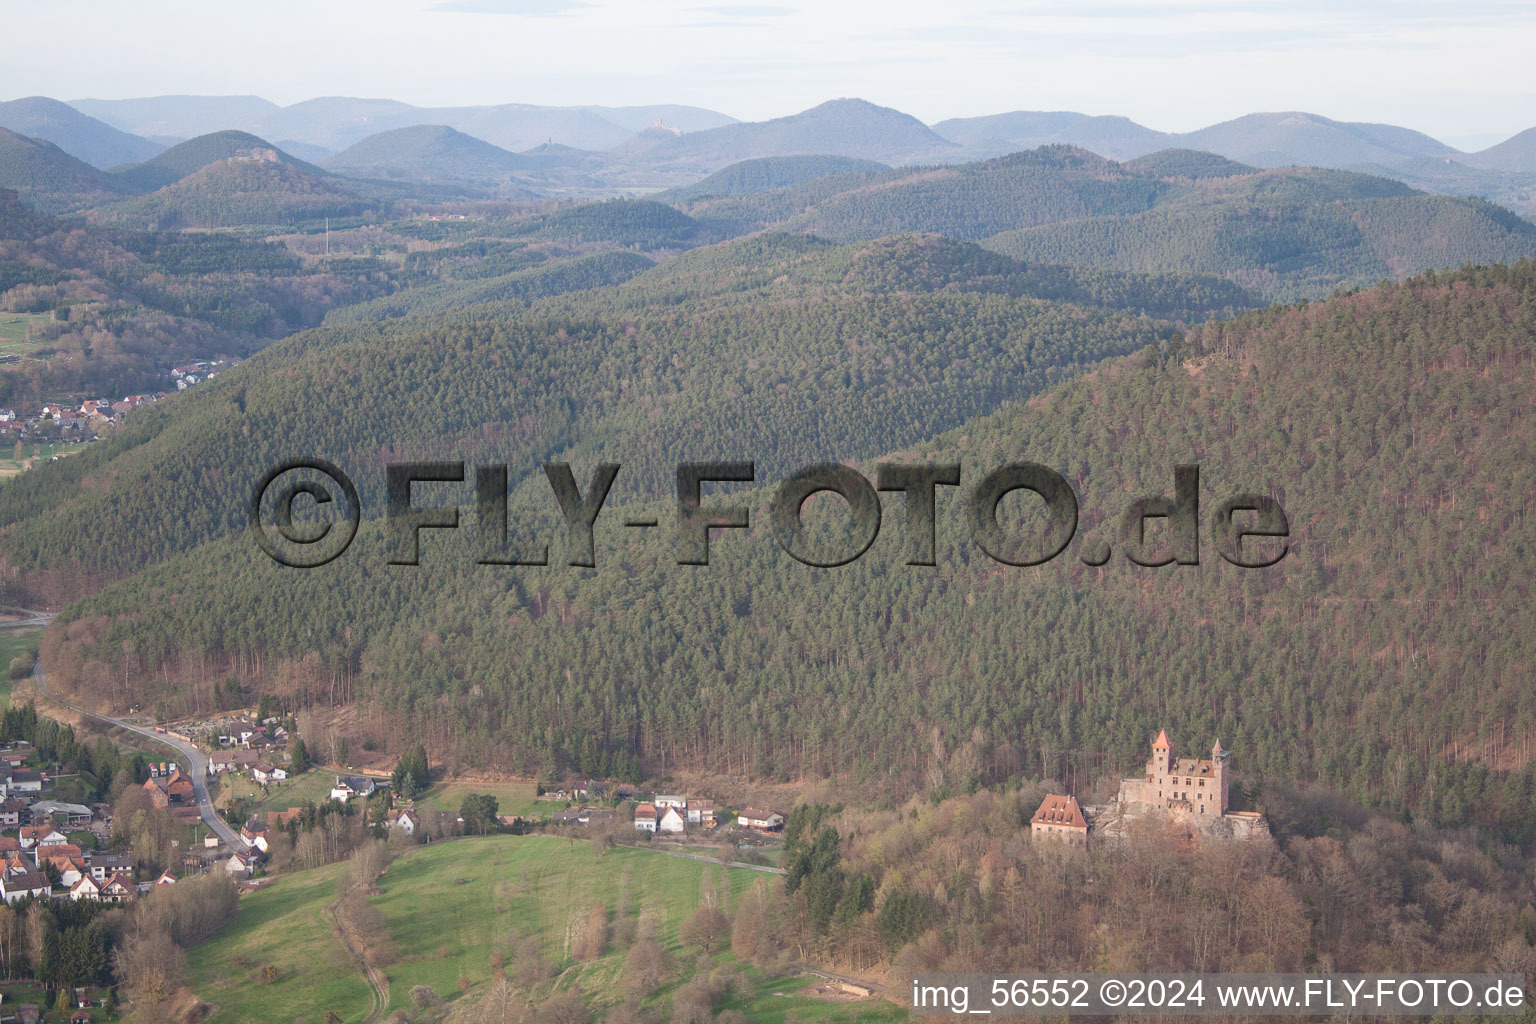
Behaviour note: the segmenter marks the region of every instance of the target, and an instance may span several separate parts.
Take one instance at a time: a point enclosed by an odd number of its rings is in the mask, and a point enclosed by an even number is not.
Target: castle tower
[[[1152,766],[1155,779],[1159,781],[1168,775],[1172,761],[1172,746],[1165,729],[1162,729],[1152,744]]]
[[[1229,802],[1229,771],[1228,764],[1229,754],[1223,748],[1218,738],[1212,750],[1212,760],[1215,779],[1215,785],[1219,794],[1219,813],[1224,815],[1228,812]]]

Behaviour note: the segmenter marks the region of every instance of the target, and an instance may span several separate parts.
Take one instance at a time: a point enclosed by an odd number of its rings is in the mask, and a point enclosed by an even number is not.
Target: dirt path
[[[371,964],[352,941],[336,912],[340,899],[325,906],[325,914],[329,918],[334,932],[354,962],[363,973],[369,984],[373,994],[374,1005],[361,1024],[371,1024],[381,1018],[389,1003],[389,983],[387,977]]]

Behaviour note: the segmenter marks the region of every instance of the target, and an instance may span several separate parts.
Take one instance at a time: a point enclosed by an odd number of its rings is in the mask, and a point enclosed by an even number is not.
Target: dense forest
[[[356,700],[382,744],[407,720],[435,753],[535,773],[568,764],[589,735],[658,772],[686,766],[773,778],[841,776],[852,784],[960,789],[1017,776],[1071,776],[1085,793],[1141,762],[1149,729],[1166,723],[1193,737],[1220,736],[1249,776],[1322,780],[1365,802],[1526,836],[1532,830],[1529,657],[1521,626],[1529,599],[1532,362],[1536,266],[1445,274],[1177,331],[1129,332],[1080,309],[970,292],[900,293],[895,304],[785,284],[773,333],[791,345],[781,351],[755,337],[723,298],[717,312],[628,313],[619,330],[589,329],[613,378],[569,407],[532,392],[497,434],[462,413],[508,401],[502,377],[473,369],[515,358],[532,380],[556,380],[581,347],[576,317],[532,332],[568,343],[542,347],[540,372],[503,321],[436,322],[424,347],[404,330],[371,332],[365,346],[337,332],[292,340],[302,373],[255,358],[177,416],[81,458],[77,473],[150,495],[112,514],[81,508],[66,475],[1,494],[13,566],[78,560],[84,536],[99,568],[173,557],[73,607],[44,648],[58,684],[183,709],[205,702],[225,679],[272,681],[299,703]],[[469,531],[430,540],[422,567],[390,571],[378,522],[366,522],[352,552],[323,570],[297,574],[272,566],[241,536],[197,544],[241,525],[242,481],[293,445],[354,466],[366,508],[378,509],[381,481],[363,456],[389,439],[391,458],[432,453],[512,462],[514,537],[560,537],[538,459],[625,464],[609,505],[670,516],[671,462],[700,455],[756,458],[762,484],[817,458],[843,457],[873,475],[873,458],[962,461],[968,488],[986,468],[1028,458],[1064,473],[1081,501],[1080,539],[1114,541],[1117,516],[1134,496],[1171,492],[1174,465],[1201,464],[1204,510],[1235,491],[1267,490],[1289,514],[1288,555],[1270,570],[1237,570],[1204,547],[1200,567],[1082,566],[1074,549],[1045,567],[1017,570],[982,557],[965,536],[958,498],[941,491],[937,569],[902,566],[899,507],[864,558],[831,572],[794,564],[764,531],[719,540],[709,569],[677,567],[669,539],[600,537],[598,570],[477,568]],[[919,371],[940,356],[938,323],[1033,350],[1034,360],[965,366],[965,385]],[[395,365],[408,365],[439,410],[345,398],[344,388],[387,383]],[[300,423],[307,380],[342,398],[302,436],[268,437],[267,417]],[[1112,355],[1139,352],[1026,402],[1018,399],[1050,384],[1052,361]],[[806,339],[858,339],[861,358],[815,370]],[[612,417],[587,421],[604,389],[627,395]],[[778,372],[794,375],[806,404],[776,401]],[[203,481],[184,488],[139,487],[134,480]],[[616,360],[627,337],[650,362]],[[769,493],[749,490],[739,497],[762,515]],[[958,398],[1002,404],[997,412],[968,411]],[[840,309],[841,334],[820,323]]]

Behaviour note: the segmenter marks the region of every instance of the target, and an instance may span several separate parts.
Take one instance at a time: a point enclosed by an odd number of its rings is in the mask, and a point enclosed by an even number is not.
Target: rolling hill
[[[1424,157],[1459,156],[1458,151],[1422,133],[1392,125],[1338,121],[1302,112],[1251,114],[1176,137],[1171,144],[1187,148],[1208,150],[1261,168],[1294,165],[1340,168],[1363,163],[1391,164],[1400,160]]]
[[[1521,132],[1509,139],[1479,152],[1457,157],[1458,161],[1475,167],[1498,171],[1515,172],[1525,175],[1536,175],[1536,126]]]
[[[1074,112],[1045,112],[1017,111],[995,115],[952,119],[933,124],[934,131],[945,138],[965,146],[968,152],[983,157],[1048,145],[1075,145],[1112,159],[1125,160],[1173,145],[1173,136],[1143,126],[1120,116],[1092,116]]]
[[[856,99],[837,99],[793,115],[760,122],[744,122],[661,140],[636,157],[651,169],[690,168],[706,171],[717,170],[738,162],[759,157],[827,154],[894,164],[936,160],[960,148],[904,113]]]
[[[148,159],[164,148],[150,140],[126,133],[81,112],[67,104],[47,97],[34,96],[0,103],[0,126],[21,135],[46,140],[65,152],[98,169],[108,169],[121,164],[138,162]]]
[[[793,185],[834,174],[878,173],[889,169],[886,165],[873,161],[840,156],[808,155],[764,157],[740,162],[717,171],[690,185],[669,190],[662,198],[676,201],[713,196],[727,196],[752,194]]]
[[[1096,265],[1123,270],[1220,274],[1276,301],[1325,295],[1337,288],[1355,287],[1432,268],[1452,268],[1465,263],[1494,263],[1536,258],[1536,226],[1482,200],[1419,193],[1388,179],[1325,170],[1278,170],[1213,180],[1197,192],[1176,197],[1145,212],[1004,232],[985,241],[985,246],[1023,260]]]
[[[1178,306],[1193,320],[1245,301],[1230,285],[1110,275],[1100,296],[1092,279],[1040,277],[1002,257],[956,242],[835,247],[794,235],[694,250],[625,285],[531,302],[462,306],[416,318],[329,327],[288,338],[178,400],[182,414],[162,418],[159,406],[140,419],[142,433],[94,446],[77,466],[113,464],[110,477],[136,494],[136,476],[189,458],[210,470],[209,485],[174,489],[166,498],[185,507],[145,532],[135,503],[111,503],[122,521],[93,501],[33,519],[33,491],[49,481],[28,479],[0,490],[3,548],[14,562],[40,560],[63,567],[87,551],[99,570],[123,571],[228,533],[231,512],[214,499],[273,453],[271,443],[375,459],[376,445],[450,442],[490,427],[508,458],[520,464],[581,439],[628,434],[647,457],[630,470],[670,480],[661,463],[690,447],[701,422],[772,439],[778,454],[761,453],[763,472],[778,471],[817,451],[878,451],[893,438],[918,439],[1112,354],[1137,350],[1169,333],[1171,327],[1140,315],[1145,304]],[[299,432],[269,433],[288,410],[318,400],[369,412],[358,420],[321,418]],[[845,380],[844,353],[851,343],[870,347],[854,386]],[[1073,290],[1072,304],[1034,298],[1039,289]],[[814,381],[822,411],[791,383]],[[83,548],[78,539],[95,531],[117,539]],[[254,431],[248,444],[229,443],[244,423]],[[54,545],[66,533],[75,536],[69,556]],[[446,328],[466,344],[432,341]],[[516,377],[494,371],[496,366],[519,366]],[[365,396],[398,394],[383,404]]]
[[[159,190],[94,209],[89,216],[98,223],[123,225],[156,230],[248,226],[286,227],[323,218],[357,216],[375,208],[377,204],[340,184],[345,180],[306,172],[296,161],[282,159],[275,149],[260,149],[228,157],[207,165]]]
[[[1214,153],[1185,149],[1164,149],[1125,162],[1123,167],[1134,172],[1164,179],[1204,179],[1230,177],[1254,173],[1257,168],[1231,160]]]
[[[15,190],[25,205],[44,213],[69,212],[119,198],[128,191],[112,177],[72,156],[50,142],[17,134],[7,128],[0,127],[0,188]]]
[[[492,185],[505,180],[512,173],[539,166],[539,161],[507,151],[443,125],[418,125],[388,131],[366,138],[324,162],[327,170],[355,177],[454,184]]]
[[[154,191],[181,180],[214,163],[240,158],[271,160],[313,176],[325,176],[324,171],[287,153],[263,139],[241,131],[225,130],[193,138],[172,147],[144,163],[116,170],[113,175],[129,190],[143,192]]]
[[[720,1008],[748,1013],[750,1020],[844,1020],[847,1004],[828,1003],[798,993],[815,978],[762,974],[739,961],[727,948],[702,958],[678,939],[682,925],[708,894],[727,908],[737,906],[763,873],[693,861],[646,850],[616,847],[594,858],[583,839],[574,856],[567,839],[555,836],[493,837],[460,839],[411,851],[390,865],[367,902],[377,908],[382,934],[374,937],[379,947],[398,951],[381,970],[388,987],[383,1012],[423,1013],[411,999],[413,987],[425,986],[459,1010],[453,1020],[493,1021],[502,1017],[475,1004],[497,986],[498,962],[537,959],[556,967],[559,980],[534,986],[539,1003],[556,992],[580,991],[594,1014],[634,999],[651,1012],[664,1013],[682,982],[717,969],[745,971],[747,986],[723,999]],[[363,1019],[371,1009],[369,983],[328,925],[324,907],[336,898],[337,867],[328,867],[288,873],[241,904],[231,927],[190,954],[191,985],[213,1008],[207,1024],[234,1024],[255,1019],[320,1021],[330,1011],[347,1020]],[[634,993],[624,982],[626,943],[616,937],[641,931],[641,922],[678,966],[654,992]],[[594,902],[611,909],[615,942],[594,960],[572,956],[571,923],[586,921]],[[881,1001],[858,1003],[859,1020],[879,1024],[910,1019],[903,1009]],[[272,964],[280,982],[263,985],[245,963]],[[537,1019],[566,1020],[551,1013]]]
[[[1165,151],[1119,165],[1077,147],[1053,146],[969,164],[835,175],[753,194],[677,202],[697,221],[715,231],[737,233],[766,228],[803,231],[843,242],[907,231],[930,231],[977,241],[1026,261],[1090,265],[1133,271],[1220,274],[1275,301],[1324,296],[1338,287],[1355,287],[1432,268],[1513,260],[1533,255],[1533,225],[1490,203],[1419,192],[1394,179],[1329,169],[1256,169],[1205,152]]]

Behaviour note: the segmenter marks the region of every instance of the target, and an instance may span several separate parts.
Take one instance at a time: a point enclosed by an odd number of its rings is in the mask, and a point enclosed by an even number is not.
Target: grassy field
[[[212,1022],[290,1021],[301,1018],[317,1022],[333,1009],[349,1022],[362,1020],[372,1003],[369,986],[336,937],[322,908],[335,899],[335,881],[340,865],[335,865],[283,877],[259,893],[241,899],[236,923],[214,940],[194,950],[189,959],[189,981],[201,997],[218,1007]],[[263,984],[258,975],[269,964],[277,969],[276,982]]]
[[[411,986],[428,985],[446,999],[483,991],[492,977],[491,959],[518,935],[537,935],[546,957],[560,971],[559,988],[577,984],[590,995],[595,1017],[619,1001],[623,952],[614,950],[591,963],[574,963],[568,947],[595,902],[653,921],[659,938],[691,969],[695,954],[677,947],[677,928],[699,904],[707,871],[717,888],[728,885],[732,902],[762,875],[625,847],[613,848],[597,858],[588,842],[545,836],[513,837],[497,836],[432,844],[396,861],[380,880],[380,893],[371,900],[386,920],[396,960],[384,969],[389,981],[389,1011],[408,1007]],[[192,978],[199,995],[220,1007],[208,1024],[253,1020],[318,1020],[333,1009],[349,1022],[363,1019],[372,1004],[364,980],[349,962],[320,910],[334,898],[335,867],[277,878],[271,888],[243,899],[235,924],[218,939],[191,952]],[[908,1019],[899,1008],[879,1002],[830,1003],[798,994],[810,979],[765,978],[750,970],[751,992],[729,1003],[753,1020],[782,1024],[791,1013],[797,1021],[895,1021]],[[262,986],[256,975],[267,962],[278,967],[278,983]],[[673,985],[652,996],[652,1005],[665,1010]],[[729,951],[714,956],[719,964],[733,961]]]
[[[565,805],[549,802],[539,803],[535,801],[536,783],[488,783],[444,782],[433,787],[417,803],[423,810],[458,810],[464,798],[471,793],[494,795],[498,801],[498,813],[503,815],[516,814],[528,817],[536,817],[562,809]]]
[[[275,783],[264,788],[246,776],[225,775],[221,780],[221,789],[215,803],[220,807],[228,806],[231,799],[246,797],[254,799],[254,811],[279,811],[313,802],[318,804],[326,800],[334,783],[334,773],[316,769],[305,773],[281,783]]]
[[[8,707],[11,684],[8,669],[11,660],[20,655],[35,648],[41,637],[42,627],[25,627],[27,628],[0,629],[0,710]]]
[[[82,446],[25,441],[19,443],[23,454],[21,460],[15,457],[17,443],[13,441],[7,443],[0,443],[0,478],[15,475],[41,462],[47,462],[54,454],[64,457],[82,450]]]
[[[0,355],[12,355],[21,356],[30,355],[40,347],[39,339],[44,325],[52,321],[52,313],[37,314],[6,312],[0,312]],[[29,329],[33,340],[28,342]]]

